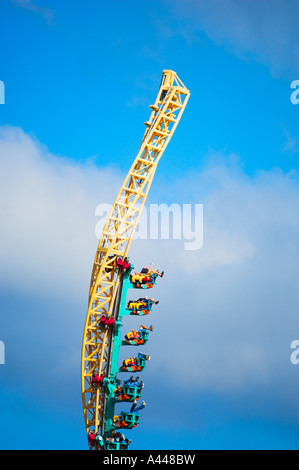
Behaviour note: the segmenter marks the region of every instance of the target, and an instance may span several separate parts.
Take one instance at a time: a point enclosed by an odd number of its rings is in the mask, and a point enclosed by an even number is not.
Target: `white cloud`
[[[285,140],[284,144],[281,150],[283,152],[290,152],[291,154],[298,153],[299,151],[299,138],[297,137],[292,136],[289,131],[285,128],[284,127],[283,133],[284,131]]]
[[[107,168],[100,170],[91,162],[83,166],[65,158],[59,158],[53,155],[35,139],[27,135],[20,129],[3,126],[0,130],[0,175],[1,211],[2,219],[0,256],[2,269],[0,274],[2,285],[10,286],[15,284],[17,275],[22,277],[22,282],[18,283],[19,292],[31,290],[43,294],[51,288],[52,292],[63,294],[68,291],[77,296],[79,286],[83,285],[87,288],[97,243],[94,230],[96,222],[95,211],[97,204],[114,199],[124,177]]]
[[[45,7],[41,7],[37,5],[30,0],[9,0],[10,2],[15,4],[20,7],[29,11],[31,11],[44,17],[48,24],[53,24],[53,11],[49,8]]]
[[[167,272],[153,293],[161,302],[154,312],[152,320],[156,328],[151,340],[153,356],[157,355],[157,362],[153,361],[155,375],[176,383],[177,388],[183,388],[192,376],[192,384],[202,390],[232,390],[246,391],[271,385],[278,378],[282,387],[289,367],[289,339],[296,336],[299,268],[298,264],[299,250],[297,242],[299,234],[298,207],[299,195],[298,176],[292,173],[286,175],[277,170],[262,172],[251,178],[244,175],[239,168],[209,164],[201,174],[194,174],[180,181],[175,188],[164,189],[176,195],[184,199],[187,187],[193,200],[204,204],[204,243],[202,249],[197,252],[184,251],[182,241],[136,241],[132,249],[137,260],[146,258],[146,262],[153,261]],[[290,369],[287,380],[296,380]]]
[[[178,0],[165,0],[169,7],[174,9],[175,15],[181,23],[192,21],[193,29],[195,24],[198,29],[203,31],[216,43],[225,45],[235,53],[243,57],[255,59],[269,66],[274,74],[289,73],[294,74],[298,73],[299,53],[297,45],[299,38],[298,22],[299,17],[297,0],[269,0],[265,1],[255,0],[246,1],[242,0],[186,0],[182,2]],[[293,79],[298,78],[293,75]]]
[[[251,178],[245,175],[237,164],[229,165],[224,160],[222,164],[209,163],[201,173],[196,172],[175,182],[155,188],[155,199],[164,202],[173,193],[173,203],[204,203],[204,245],[198,252],[184,251],[184,240],[135,240],[129,253],[137,269],[151,262],[165,271],[165,276],[149,294],[160,300],[150,316],[140,321],[145,324],[154,324],[155,329],[145,350],[152,354],[152,359],[147,372],[157,380],[163,379],[175,384],[179,391],[191,380],[194,387],[201,390],[250,390],[275,383],[273,394],[288,380],[290,388],[294,378],[293,369],[289,369],[289,345],[297,336],[299,269],[297,261],[299,253],[298,242],[299,229],[298,214],[299,188],[296,174],[283,174],[277,170],[260,173]],[[46,303],[50,291],[51,297],[62,298],[62,304],[67,303],[70,295],[85,302],[97,242],[94,231],[97,220],[94,214],[96,206],[102,202],[113,202],[124,177],[107,168],[99,169],[92,163],[80,165],[68,159],[56,157],[20,129],[5,127],[0,131],[1,201],[2,222],[0,255],[1,261],[1,284],[9,290],[15,288],[18,299],[25,291],[28,296],[38,296]],[[83,327],[85,311],[72,317],[76,331]],[[76,362],[63,355],[59,367],[64,370]],[[127,318],[123,329],[139,325],[139,319]],[[74,351],[72,334],[69,329],[70,344],[62,347]],[[53,337],[55,321],[62,314],[53,311]],[[121,359],[131,352],[121,351]]]

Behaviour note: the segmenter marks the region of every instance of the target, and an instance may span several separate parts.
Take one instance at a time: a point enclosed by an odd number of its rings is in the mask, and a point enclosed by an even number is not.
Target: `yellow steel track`
[[[91,427],[97,432],[103,428],[103,414],[105,395],[101,388],[93,389],[91,385],[92,374],[95,370],[101,373],[107,373],[109,362],[109,345],[112,338],[111,330],[99,327],[98,322],[103,312],[110,317],[113,313],[113,308],[120,277],[113,267],[117,257],[126,256],[159,161],[171,138],[186,106],[190,93],[178,77],[174,71],[164,70],[160,87],[155,104],[150,106],[151,112],[149,121],[145,123],[146,129],[138,154],[117,196],[106,223],[97,249],[91,277],[88,308],[83,337],[81,365],[81,377],[83,409],[87,435]]]

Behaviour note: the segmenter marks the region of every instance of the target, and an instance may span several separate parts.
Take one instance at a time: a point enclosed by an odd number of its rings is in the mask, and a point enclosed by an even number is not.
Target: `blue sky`
[[[0,448],[9,449],[15,447],[6,431],[16,421],[22,427],[23,440],[16,447],[27,449],[85,449],[86,443],[80,392],[80,354],[90,275],[97,242],[94,231],[96,206],[101,202],[112,203],[138,149],[149,114],[148,106],[154,102],[163,69],[174,69],[192,94],[181,121],[159,165],[148,202],[173,204],[199,203],[204,205],[204,246],[197,252],[187,252],[179,240],[135,240],[130,254],[138,266],[152,261],[166,270],[165,278],[155,289],[155,296],[160,299],[159,310],[153,313],[155,330],[147,349],[153,357],[144,373],[146,384],[142,426],[132,431],[133,449],[171,449],[266,448],[299,448],[298,367],[290,363],[290,343],[298,337],[298,219],[299,105],[291,104],[291,82],[299,79],[298,9],[296,0],[221,0],[88,1],[74,0],[0,0],[0,31],[1,47],[0,78],[5,84],[5,104],[0,106],[1,213],[1,299],[0,340],[5,343],[5,365],[0,365],[1,383]]]

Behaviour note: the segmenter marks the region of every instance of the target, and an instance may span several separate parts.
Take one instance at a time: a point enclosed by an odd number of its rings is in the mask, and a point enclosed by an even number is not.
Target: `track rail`
[[[113,331],[109,329],[105,330],[99,326],[99,320],[103,314],[117,317],[116,298],[121,283],[120,274],[113,268],[117,258],[127,256],[131,241],[147,196],[153,180],[158,163],[168,144],[184,111],[190,95],[189,91],[174,72],[170,70],[164,70],[158,94],[154,105],[150,105],[151,111],[150,119],[145,123],[146,128],[139,151],[117,196],[106,223],[98,245],[92,271],[90,286],[88,309],[84,328],[81,361],[81,381],[83,409],[87,435],[92,427],[97,432],[103,429],[105,397],[104,391],[99,388],[93,389],[91,382],[93,371],[109,375],[110,352],[113,339]]]

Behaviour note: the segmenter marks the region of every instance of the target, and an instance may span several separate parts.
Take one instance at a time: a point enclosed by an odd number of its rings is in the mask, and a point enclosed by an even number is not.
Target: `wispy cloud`
[[[288,73],[292,79],[299,71],[299,52],[298,48],[299,38],[299,31],[298,27],[299,15],[298,2],[294,0],[269,0],[265,1],[255,0],[246,1],[242,0],[186,0],[182,2],[178,0],[164,0],[174,13],[178,21],[182,24],[186,21],[192,21],[199,31],[204,31],[216,44],[222,44],[241,57],[256,60],[269,66],[274,74]]]
[[[54,16],[53,14],[53,10],[49,8],[43,7],[41,7],[32,2],[32,0],[8,0],[12,3],[15,4],[20,7],[33,12],[40,15],[46,20],[48,24],[52,25]]]
[[[7,267],[0,275],[2,286],[9,287],[13,281],[17,267],[24,273],[22,288],[29,292],[35,284],[40,293],[45,292],[49,286],[58,293],[63,291],[62,285],[72,290],[84,280],[83,271],[89,278],[90,262],[93,257],[97,241],[93,227],[95,227],[95,207],[102,202],[107,202],[101,198],[113,199],[123,178],[107,167],[102,171],[97,168],[91,159],[84,167],[66,158],[59,158],[49,152],[47,148],[18,128],[0,127],[0,173],[3,229],[1,235],[2,242],[0,250],[1,265]],[[19,247],[19,254],[17,258],[14,257],[14,247]],[[88,256],[88,245],[91,250]],[[78,272],[75,266],[80,266]],[[65,272],[71,268],[68,274]]]
[[[289,338],[295,335],[297,319],[297,296],[299,269],[297,265],[299,226],[297,214],[299,197],[298,174],[284,174],[277,170],[262,172],[253,177],[247,177],[238,165],[229,165],[226,158],[222,164],[211,161],[201,173],[194,172],[171,187],[156,191],[155,197],[163,201],[163,193],[170,192],[174,195],[174,202],[186,200],[204,204],[204,241],[202,249],[197,252],[187,252],[180,241],[146,241],[147,259],[167,271],[156,290],[160,303],[153,320],[156,328],[152,340],[152,351],[158,351],[155,371],[156,376],[168,380],[180,389],[192,377],[193,385],[203,391],[234,391],[241,394],[250,390],[257,390],[265,397],[272,383],[274,396],[282,392],[286,378],[293,384],[295,377],[289,367]],[[136,259],[142,259],[146,243],[136,240],[132,247]],[[289,401],[298,413],[295,395]],[[178,384],[176,370],[181,377]]]
[[[190,44],[199,43],[199,38],[196,33],[196,29],[195,25],[191,22],[183,22],[175,25],[170,19],[163,19],[160,17],[154,20],[153,22],[159,36],[161,38],[164,40],[171,40],[175,36],[181,36]]]
[[[285,137],[285,141],[283,146],[281,150],[284,152],[294,153],[298,153],[299,151],[299,138],[294,136],[285,128],[283,131]]]
[[[127,106],[132,108],[143,107],[143,108],[148,105],[148,98],[144,96],[140,96],[134,95],[136,96],[132,96],[130,99],[126,100],[126,104]]]
[[[257,392],[266,399],[273,417],[277,417],[276,400],[280,401],[279,418],[283,415],[284,403],[296,416],[298,409],[295,383],[297,375],[290,365],[290,342],[296,338],[298,322],[298,240],[299,234],[298,211],[299,192],[297,175],[271,171],[248,178],[237,164],[229,164],[224,156],[222,162],[208,162],[205,169],[155,188],[155,199],[163,202],[171,194],[175,203],[204,203],[204,245],[198,252],[184,251],[184,243],[179,240],[135,240],[129,253],[137,269],[151,262],[166,272],[151,294],[160,301],[148,321],[154,325],[154,331],[145,349],[152,357],[148,373],[172,387],[181,395],[190,379],[194,390],[204,392],[214,391],[237,394]],[[106,168],[98,169],[91,163],[82,165],[53,155],[43,146],[20,129],[5,127],[0,131],[0,193],[2,204],[1,254],[1,288],[14,292],[14,304],[23,306],[13,311],[13,338],[27,338],[22,352],[25,358],[31,357],[37,341],[43,341],[39,356],[55,354],[55,384],[65,380],[64,374],[76,374],[91,269],[97,242],[94,231],[96,223],[95,208],[100,202],[113,202],[124,176]],[[30,344],[34,331],[31,326],[37,322],[43,335]],[[63,320],[69,334],[62,339],[61,322],[66,304],[68,317]],[[36,378],[30,371],[26,376],[33,389]],[[44,315],[50,298],[57,306]],[[136,326],[136,318],[128,318],[124,327],[130,329],[129,319]],[[22,374],[26,374],[29,365],[22,361]],[[84,304],[81,312],[76,304]],[[46,383],[47,395],[52,392]],[[58,354],[67,348],[68,354]],[[26,293],[26,312],[23,302]],[[121,360],[128,353],[123,350]],[[55,343],[55,353],[51,352]]]

